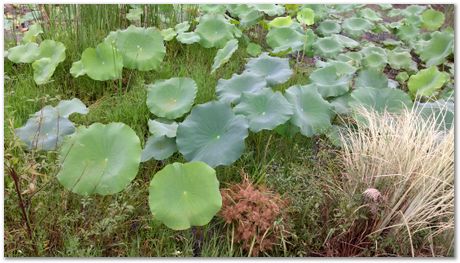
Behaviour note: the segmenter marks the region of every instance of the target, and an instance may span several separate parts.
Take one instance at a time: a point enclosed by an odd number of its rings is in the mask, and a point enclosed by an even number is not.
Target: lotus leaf
[[[325,100],[322,97],[315,87],[311,85],[303,86],[296,85],[286,89],[286,98],[294,107],[294,113],[291,119],[291,123],[300,128],[300,132],[304,135],[310,137],[316,134],[322,133],[328,130],[331,125],[331,119],[334,115],[331,105]]]
[[[94,194],[107,195],[116,193],[122,191],[135,177],[138,171],[141,155],[141,151],[140,140],[134,131],[128,126],[122,123],[111,123],[106,125],[95,122],[92,126],[79,128],[76,132],[65,141],[59,153],[59,158],[61,166],[57,178],[60,183],[66,188],[71,191],[83,195],[89,195]]]
[[[71,134],[75,131],[75,127],[71,121],[64,117],[59,115],[59,113],[53,106],[46,106],[37,112],[27,121],[25,125],[15,130],[15,134],[26,144],[29,150],[33,149],[49,151],[50,150],[55,150],[61,143],[64,137],[65,136]]]
[[[75,78],[82,76],[86,74],[86,70],[81,60],[80,60],[73,63],[71,68],[70,71],[71,75]]]
[[[305,7],[298,12],[297,13],[297,20],[301,23],[309,26],[314,24],[315,22],[315,12],[311,8]]]
[[[202,226],[207,224],[221,208],[222,204],[222,198],[219,189],[219,182],[217,179],[215,170],[202,162],[193,162],[182,164],[176,162],[167,166],[155,174],[150,184],[149,193],[149,203],[150,209],[155,218],[162,222],[168,227],[175,230],[182,230],[190,228],[192,226]]]
[[[434,94],[437,90],[441,89],[444,84],[449,80],[449,74],[444,72],[439,71],[436,66],[432,66],[426,69],[420,70],[417,74],[410,76],[408,83],[408,88],[412,96],[418,95],[423,96],[430,96]]]
[[[410,24],[406,24],[408,25],[403,25],[399,27],[396,34],[402,41],[410,43],[419,36],[420,32],[420,30],[417,26]]]
[[[340,62],[341,61],[349,63],[354,66],[360,66],[363,56],[360,52],[346,52],[348,53],[343,53],[338,55],[337,58]]]
[[[229,104],[218,101],[212,101],[207,103],[195,106],[183,122],[178,125],[176,141],[180,152],[184,155],[185,159],[189,161],[202,161],[213,167],[221,165],[229,165],[236,161],[243,153],[245,146],[244,141],[248,134],[248,124],[245,118],[242,116],[234,114]]]
[[[381,72],[374,69],[366,69],[360,71],[355,81],[355,87],[358,88],[369,88],[367,87],[376,88],[387,88],[388,86],[388,79],[385,74]]]
[[[350,93],[347,93],[343,95],[335,98],[330,101],[330,103],[333,107],[336,114],[341,114],[346,115],[350,113],[350,109],[349,102],[351,101],[351,97]]]
[[[86,74],[92,79],[101,81],[117,79],[121,78],[123,65],[123,59],[122,55],[118,52],[116,48],[104,42],[99,44],[98,44],[96,48],[87,48],[82,54],[81,61],[85,69]]]
[[[234,108],[234,113],[243,115],[248,119],[250,131],[257,132],[263,130],[272,130],[276,127],[288,121],[293,113],[292,107],[290,104],[279,91],[275,92],[270,89],[263,89],[253,93],[243,93],[240,103]]]
[[[176,38],[178,41],[184,44],[192,44],[200,41],[201,38],[200,37],[197,33],[193,32],[187,32],[185,33],[179,33]]]
[[[201,4],[199,6],[201,10],[207,13],[215,13],[213,14],[221,13],[225,13],[226,11],[226,5],[220,4]]]
[[[426,6],[416,5],[411,5],[402,10],[402,15],[407,16],[413,16],[420,15],[426,8]]]
[[[268,85],[271,86],[284,83],[292,76],[293,72],[289,66],[289,59],[285,58],[271,57],[267,53],[263,53],[257,58],[251,58],[248,62],[245,67],[245,71],[253,73],[263,77],[267,82]]]
[[[328,36],[333,34],[337,34],[341,32],[342,28],[341,28],[340,24],[335,21],[331,20],[323,20],[325,21],[321,22],[317,28],[317,32],[321,35],[324,36]]]
[[[381,48],[377,47],[370,47],[363,49],[362,52],[364,55],[362,62],[363,65],[368,68],[372,68],[379,71],[382,71],[385,67],[388,62],[387,57],[386,51]]]
[[[291,26],[293,22],[290,16],[286,16],[284,17],[277,17],[268,23],[269,28],[278,27],[287,27]]]
[[[197,87],[195,81],[190,78],[173,78],[165,80],[158,80],[153,84],[148,85],[147,104],[151,112],[157,116],[170,119],[175,119],[181,117],[191,109],[195,99],[197,91]]]
[[[379,7],[383,10],[388,10],[392,9],[393,5],[391,4],[379,4]]]
[[[177,150],[175,139],[164,136],[150,136],[145,144],[144,148],[141,154],[141,162],[145,162],[151,159],[160,160],[164,160],[168,158],[174,154]]]
[[[408,73],[403,71],[404,72],[400,72],[396,75],[395,79],[399,82],[402,83],[406,82],[409,78],[409,77]]]
[[[333,60],[329,60],[326,62],[324,62],[319,60],[316,62],[316,66],[320,68],[324,68],[330,66],[335,67],[337,75],[351,75],[355,73],[357,69],[351,65],[351,63],[341,61]]]
[[[226,45],[221,49],[218,50],[216,55],[214,58],[214,62],[212,66],[211,74],[212,74],[220,67],[224,64],[227,63],[233,54],[238,48],[238,40],[234,39],[228,41]]]
[[[116,31],[113,39],[115,43],[114,43],[123,57],[123,66],[130,69],[136,69],[143,71],[156,70],[160,65],[164,57],[166,52],[161,32],[155,28],[142,28],[131,25],[131,26],[124,30]],[[110,36],[107,40],[111,40]]]
[[[32,65],[34,72],[34,80],[37,85],[40,85],[48,83],[53,74],[56,67],[56,64],[53,63],[50,58],[42,58],[40,59],[35,61]]]
[[[422,21],[422,27],[426,29],[432,31],[439,29],[444,23],[445,17],[443,13],[432,9],[428,9],[423,12],[421,17]]]
[[[274,49],[274,53],[285,51],[290,49],[290,52],[298,51],[302,49],[305,41],[305,35],[299,32],[291,27],[275,27],[270,29],[266,37],[267,44]]]
[[[439,65],[445,62],[446,58],[453,52],[454,44],[454,37],[451,33],[445,32],[433,32],[431,40],[425,43],[417,50],[420,55],[420,58],[425,62],[427,67],[435,65]]]
[[[177,34],[175,30],[173,29],[175,28],[169,28],[161,30],[161,34],[165,42],[166,41],[171,41]]]
[[[255,43],[252,42],[248,44],[246,50],[248,54],[254,57],[259,56],[262,51],[262,50],[261,46]]]
[[[234,38],[233,33],[234,27],[223,15],[219,14],[206,14],[201,17],[195,31],[200,37],[200,43],[203,47],[208,48],[216,47],[219,48],[223,48],[228,41]]]
[[[25,32],[23,37],[22,42],[25,43],[35,42],[37,37],[41,34],[44,33],[40,24],[36,23],[37,24],[34,24],[29,27],[27,32]]]
[[[275,4],[255,4],[253,5],[252,5],[255,9],[266,14],[270,16],[279,16],[283,14],[284,14],[285,10],[283,6]]]
[[[313,45],[315,52],[318,56],[329,58],[333,58],[337,56],[340,52],[342,52],[344,48],[343,44],[333,37],[323,37],[325,38],[321,38],[317,39]]]
[[[263,15],[264,14],[258,11],[254,8],[248,5],[244,4],[230,4],[232,5],[228,5],[230,13],[234,16],[237,16],[239,19],[240,26],[244,27],[248,27],[257,24],[257,22]]]
[[[417,66],[416,62],[412,60],[412,57],[409,51],[403,49],[397,48],[396,49],[390,50],[388,53],[388,62],[393,69],[400,70],[416,71],[417,70]]]
[[[352,37],[356,38],[359,37],[366,32],[370,30],[373,26],[373,25],[369,20],[361,18],[353,17],[349,18],[348,18],[343,21],[342,27],[345,33]]]
[[[182,22],[178,24],[174,27],[175,32],[178,34],[183,33],[189,30],[190,29],[190,25],[189,21],[185,21],[183,22]]]
[[[306,40],[304,44],[303,50],[305,54],[309,57],[313,57],[314,56],[314,52],[313,45],[315,41],[316,41],[318,37],[317,36],[313,31],[312,29],[307,29],[306,32]]]
[[[360,46],[360,43],[348,37],[344,36],[340,34],[332,34],[331,36],[335,38],[340,42],[341,42],[344,47],[348,48],[352,48],[352,49],[357,47]]]
[[[238,103],[242,94],[245,92],[249,93],[258,91],[262,89],[267,87],[267,83],[263,77],[253,73],[247,72],[242,73],[244,74],[233,74],[230,79],[219,79],[217,84],[216,91],[218,99],[226,103]]]
[[[354,90],[351,94],[352,99],[349,104],[353,111],[360,107],[364,107],[368,109],[372,109],[379,113],[383,113],[385,110],[391,113],[398,113],[405,109],[406,107],[410,109],[412,105],[412,102],[410,98],[406,93],[401,90],[397,89],[383,88],[376,88],[368,87]],[[357,115],[354,116],[358,120],[362,119]]]
[[[75,113],[83,114],[87,114],[89,111],[85,104],[80,100],[76,98],[74,98],[70,100],[64,100],[60,101],[56,107],[55,107],[58,112],[60,116],[67,118],[72,114]]]
[[[365,8],[361,10],[360,9],[359,13],[361,17],[370,21],[379,22],[377,21],[382,21],[382,19],[378,13],[377,13],[373,10],[369,8]]]
[[[176,122],[170,120],[164,119],[159,119],[155,120],[150,120],[148,121],[148,125],[150,133],[154,135],[156,137],[165,136],[171,138],[172,138],[176,137],[176,133],[178,125]]]
[[[15,63],[31,63],[35,61],[39,56],[40,50],[38,44],[32,42],[25,44],[16,46],[8,50],[8,56],[7,56],[9,60]]]
[[[316,86],[317,90],[322,96],[323,98],[334,97],[339,96],[344,94],[349,91],[350,83],[353,75],[347,74],[338,74],[335,65],[331,65],[326,67],[315,70],[310,76],[312,83]]]

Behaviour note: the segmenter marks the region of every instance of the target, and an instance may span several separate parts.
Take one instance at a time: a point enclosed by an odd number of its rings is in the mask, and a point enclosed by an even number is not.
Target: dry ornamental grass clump
[[[277,244],[286,233],[287,227],[284,221],[287,215],[286,213],[287,201],[283,199],[280,195],[262,186],[257,187],[252,184],[246,176],[244,176],[243,182],[221,190],[222,198],[222,206],[221,215],[228,224],[234,224],[235,229],[234,236],[235,241],[241,243],[242,247],[251,255],[258,256],[260,252],[264,252],[272,249],[275,244]]]

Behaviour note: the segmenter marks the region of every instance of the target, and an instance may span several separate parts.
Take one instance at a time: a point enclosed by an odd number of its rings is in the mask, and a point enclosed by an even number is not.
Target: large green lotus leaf
[[[216,56],[214,57],[214,61],[211,70],[211,74],[212,74],[219,68],[224,64],[227,63],[233,54],[238,48],[238,40],[234,39],[228,41],[226,45],[221,49],[218,50]]]
[[[176,25],[175,25],[174,29],[177,34],[183,33],[189,30],[190,29],[190,25],[189,21],[185,21],[180,23]]]
[[[392,50],[388,51],[388,62],[393,69],[400,70],[416,71],[417,70],[417,66],[416,62],[412,60],[412,57],[409,51],[399,48],[397,48]]]
[[[335,65],[331,65],[323,68],[316,69],[310,76],[310,79],[316,88],[317,86],[317,91],[321,94],[323,98],[336,97],[345,94],[349,89],[352,76],[351,74],[338,74]]]
[[[266,53],[262,53],[259,57],[255,58],[251,58],[245,66],[245,71],[253,73],[258,75],[264,77],[270,87],[271,86],[284,83],[292,76],[293,72],[289,66],[289,59],[285,58],[271,57]]]
[[[182,230],[190,228],[192,226],[202,226],[208,224],[221,208],[222,204],[222,198],[219,189],[219,182],[217,179],[215,170],[202,162],[193,162],[182,164],[176,162],[167,166],[155,174],[150,184],[149,193],[149,203],[150,209],[154,217],[173,230]]]
[[[168,158],[174,154],[177,150],[175,139],[164,136],[150,136],[145,144],[144,148],[141,154],[141,162],[145,162],[151,159],[160,160],[164,160]]]
[[[32,63],[32,67],[34,71],[33,76],[34,76],[34,80],[37,85],[42,85],[50,82],[50,80],[55,70],[57,65],[53,63],[51,59],[49,58],[41,58]]]
[[[423,12],[421,17],[422,21],[422,27],[428,30],[433,31],[434,31],[440,28],[444,23],[445,17],[443,13],[432,9],[428,9]]]
[[[76,78],[80,76],[86,75],[86,70],[81,60],[78,61],[74,62],[73,63],[71,69],[70,67],[70,72],[73,77]]]
[[[248,124],[245,118],[242,116],[234,114],[229,104],[222,102],[211,101],[207,103],[195,106],[183,122],[178,125],[176,142],[179,150],[188,161],[202,161],[213,167],[221,165],[229,165],[236,161],[243,153],[245,146],[244,140],[248,135]]]
[[[370,87],[375,88],[387,88],[388,86],[388,80],[387,76],[383,73],[374,69],[370,68],[372,69],[365,69],[360,71],[357,78],[356,78],[354,86],[357,88],[366,88]]]
[[[200,37],[197,33],[193,32],[186,32],[182,33],[179,33],[175,39],[184,44],[191,44],[199,42],[201,38]]]
[[[60,101],[56,107],[55,107],[61,117],[62,116],[68,118],[71,114],[76,113],[83,114],[87,114],[89,111],[85,104],[80,100],[76,98],[74,98],[70,100],[64,100]]]
[[[294,113],[291,119],[291,123],[300,128],[300,132],[304,135],[310,137],[316,134],[323,133],[328,130],[331,125],[331,119],[334,115],[331,105],[327,101],[323,99],[321,95],[313,85],[302,86],[296,85],[287,89],[285,95],[287,99],[294,107]]]
[[[385,110],[391,113],[398,113],[405,109],[406,107],[410,109],[412,105],[412,101],[408,94],[399,89],[383,88],[376,88],[369,87],[365,88],[355,89],[351,94],[352,99],[349,104],[353,111],[360,107],[364,107],[368,109],[371,109],[379,113],[383,113]],[[355,118],[359,119],[359,116],[356,115]]]
[[[377,13],[373,10],[369,8],[364,8],[359,11],[359,15],[363,18],[368,20],[371,21],[377,22],[378,21],[382,21],[382,19],[378,13]]]
[[[103,43],[98,44],[96,48],[87,48],[82,54],[81,60],[85,69],[87,75],[92,79],[101,81],[117,79],[121,78],[123,65],[123,58],[121,54],[117,52],[116,48],[108,44],[103,42]]]
[[[293,113],[293,110],[291,105],[279,91],[275,92],[270,89],[263,89],[253,93],[243,93],[240,103],[234,108],[234,113],[243,115],[248,119],[250,131],[257,132],[263,130],[272,130],[276,127],[288,121]]]
[[[344,47],[354,49],[352,48],[356,48],[361,45],[360,44],[359,42],[352,39],[348,37],[344,36],[340,34],[332,34],[331,36],[335,38],[340,42],[341,42]]]
[[[297,20],[301,23],[309,26],[314,24],[315,22],[315,13],[313,9],[307,7],[305,7],[300,10],[300,11],[297,12]]]
[[[446,32],[440,32],[436,31],[438,32],[433,32],[431,40],[425,42],[422,46],[417,49],[417,52],[420,54],[420,58],[425,62],[427,67],[435,65],[439,65],[445,62],[446,58],[453,53],[454,43],[454,37],[452,33]]]
[[[148,85],[147,105],[152,113],[157,116],[169,119],[175,119],[181,117],[191,109],[195,99],[197,91],[197,86],[194,80],[190,78],[173,78],[165,80],[159,80],[152,84]]]
[[[268,24],[269,28],[278,27],[287,27],[291,26],[293,22],[291,17],[290,16],[286,16],[284,17],[277,17],[269,22]]]
[[[408,83],[408,88],[411,94],[411,95],[430,96],[434,94],[437,90],[441,89],[444,84],[449,80],[449,74],[445,72],[440,72],[435,65],[430,67],[431,68],[420,70],[417,74],[410,76]]]
[[[353,17],[349,18],[348,18],[343,21],[342,27],[345,33],[350,36],[355,38],[359,37],[366,32],[370,30],[373,26],[373,25],[369,20],[361,18]]]
[[[230,79],[219,79],[217,84],[216,89],[217,96],[219,100],[228,103],[238,103],[242,94],[245,92],[249,93],[251,92],[255,92],[267,87],[267,82],[263,77],[253,73],[249,72],[245,72],[242,74],[233,74]]]
[[[141,155],[141,147],[139,138],[134,131],[128,126],[122,123],[111,123],[106,125],[99,123],[95,123],[90,126],[80,128],[72,135],[65,142],[61,148],[59,156],[61,166],[57,178],[60,183],[66,188],[71,191],[83,195],[89,195],[93,194],[108,195],[122,191],[135,177],[138,171]]]
[[[302,49],[305,41],[305,35],[291,27],[275,27],[270,29],[266,37],[267,44],[274,49],[273,53],[276,53],[290,49],[290,52],[298,51]]]
[[[31,63],[35,61],[38,57],[40,52],[38,44],[32,42],[25,44],[16,46],[12,48],[8,49],[8,56],[7,56],[9,60],[15,63]]]
[[[37,24],[34,24],[29,27],[27,32],[25,32],[23,37],[22,42],[25,43],[35,42],[37,37],[41,34],[44,33],[40,24],[36,23]]]
[[[165,119],[158,119],[154,120],[150,120],[148,121],[148,125],[150,133],[154,135],[156,137],[165,136],[171,138],[172,138],[176,137],[176,133],[178,125],[175,121],[173,121]]]
[[[343,95],[332,99],[331,101],[330,99],[330,104],[333,106],[334,110],[335,113],[338,114],[346,115],[350,113],[350,109],[349,102],[351,101],[351,97],[350,93],[347,93]]]
[[[270,16],[279,16],[284,14],[285,10],[283,6],[276,4],[253,4],[252,6],[257,10],[266,14]]]
[[[431,118],[435,120],[439,128],[443,130],[448,130],[452,128],[454,124],[454,119],[455,109],[454,102],[452,101],[439,100],[434,102],[418,103],[414,106],[416,110],[420,113],[423,118],[427,119]]]
[[[314,50],[316,55],[327,58],[335,58],[339,53],[343,51],[344,47],[342,43],[335,38],[333,37],[323,37],[325,38],[320,38],[315,41],[313,45]]]
[[[161,32],[155,28],[142,28],[131,25],[131,26],[124,30],[117,31],[114,39],[110,38],[106,39],[110,42],[110,40],[115,40],[114,43],[123,57],[123,66],[130,69],[136,69],[142,71],[157,70],[162,62],[166,52]]]
[[[161,30],[161,32],[160,32],[165,42],[166,41],[171,41],[177,34],[175,30],[173,29],[175,28],[169,28]]]
[[[208,48],[216,47],[219,48],[223,48],[228,41],[234,38],[233,31],[235,26],[230,23],[223,15],[219,14],[206,14],[201,17],[195,31],[200,37],[200,43],[203,47]]]
[[[48,105],[37,112],[27,121],[25,125],[19,128],[15,129],[15,134],[27,145],[28,149],[45,150],[45,151],[54,150],[60,145],[63,140],[64,136],[71,134],[76,130],[72,122],[65,117],[60,115],[58,111],[53,107]]]
[[[246,50],[248,54],[254,57],[255,57],[261,54],[262,50],[261,46],[255,43],[252,42],[248,44]]]
[[[321,35],[324,36],[328,36],[334,34],[339,34],[342,29],[340,25],[340,24],[335,21],[331,20],[323,20],[325,21],[321,22],[317,28],[317,32]]]

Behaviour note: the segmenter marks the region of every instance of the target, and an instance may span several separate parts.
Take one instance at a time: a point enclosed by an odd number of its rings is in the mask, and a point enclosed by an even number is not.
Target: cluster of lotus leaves
[[[288,101],[293,105],[294,113],[290,120],[292,124],[300,128],[301,134],[310,137],[314,135],[323,133],[329,129],[331,125],[331,120],[334,115],[332,105],[325,100],[323,98],[314,85],[310,84],[305,86],[296,85],[287,89],[285,95]]]
[[[214,62],[211,69],[211,74],[212,74],[219,68],[224,64],[227,63],[233,54],[238,48],[238,40],[234,39],[228,41],[226,45],[221,49],[218,50],[216,55],[214,58]]]
[[[336,97],[344,94],[348,92],[352,78],[351,74],[337,73],[337,69],[334,65],[330,65],[323,68],[316,69],[310,76],[310,81],[311,79],[313,85],[316,86],[317,90],[322,96],[323,98]]]
[[[273,53],[279,53],[284,51],[288,51],[293,52],[301,50],[304,44],[305,40],[305,34],[300,30],[293,25],[289,26],[273,27],[271,28],[266,36],[266,40],[268,45],[273,49]]]
[[[416,51],[419,53],[421,60],[425,62],[427,67],[435,65],[439,65],[445,62],[446,58],[453,52],[454,44],[454,38],[452,34],[448,32],[441,32],[437,31],[432,33],[430,40],[422,42],[422,45],[418,47]]]
[[[73,134],[66,139],[59,152],[60,168],[57,178],[60,183],[67,189],[75,193],[83,195],[89,195],[93,194],[108,195],[122,191],[137,175],[141,157],[141,147],[139,138],[134,131],[128,126],[122,123],[110,123],[106,125],[98,123],[95,123],[88,127],[81,127]]]
[[[266,81],[269,86],[271,86],[284,83],[292,76],[293,72],[289,66],[289,59],[269,56],[267,53],[262,53],[259,57],[255,58],[251,58],[245,66],[245,72],[250,72],[263,77]]]
[[[66,135],[72,134],[75,130],[74,124],[68,119],[70,115],[74,113],[87,114],[88,110],[84,104],[79,99],[73,98],[75,99],[60,101],[58,105],[55,107],[48,105],[43,108],[31,116],[28,120],[25,125],[19,128],[15,129],[15,134],[27,145],[28,149],[45,150],[45,151],[54,150],[60,145]]]
[[[366,32],[372,29],[373,25],[369,20],[362,18],[355,17],[351,17],[344,20],[342,24],[342,27],[345,33],[350,36],[354,38],[358,38]]]
[[[228,41],[234,38],[233,31],[234,33],[234,26],[221,14],[206,14],[201,16],[198,24],[195,30],[196,34],[200,37],[199,43],[206,48],[211,48],[215,47],[219,48],[223,48]]]
[[[410,94],[413,96],[419,95],[420,96],[431,96],[437,91],[442,88],[442,87],[450,78],[448,73],[439,71],[436,66],[432,66],[426,69],[420,70],[417,74],[410,76],[408,83],[407,83]]]
[[[315,53],[319,56],[327,58],[335,58],[338,54],[342,52],[344,48],[344,45],[335,37],[331,36],[329,37],[325,37],[317,39],[314,43],[313,46]]]
[[[338,22],[331,20],[324,20],[319,24],[317,28],[317,32],[323,36],[328,36],[333,34],[337,34],[341,32],[342,28]]]
[[[163,36],[159,30],[153,27],[149,28],[136,27],[132,25],[127,28],[128,29],[111,32],[105,41],[115,46],[122,55],[123,57],[123,66],[130,69],[136,69],[142,71],[156,70],[160,65],[165,55],[166,51],[163,40]]]
[[[197,91],[197,86],[194,80],[190,78],[181,78],[177,77],[165,80],[158,80],[153,84],[147,85],[147,105],[152,113],[159,117],[170,119],[175,119],[181,117],[191,109],[195,99]]]
[[[154,175],[149,188],[149,206],[154,218],[160,221],[173,230],[182,230],[190,228],[192,226],[202,226],[208,224],[213,217],[220,209],[222,205],[222,198],[219,191],[219,182],[217,179],[215,170],[203,162],[191,162],[183,164],[177,162],[168,165]]]
[[[252,93],[243,93],[240,103],[234,107],[234,112],[245,116],[248,121],[250,130],[253,132],[258,132],[262,130],[272,130],[279,125],[283,124],[288,121],[293,113],[293,110],[291,105],[279,91],[274,92],[272,89],[262,89]]]
[[[202,161],[213,167],[221,165],[229,165],[236,161],[243,153],[245,146],[244,140],[248,135],[248,123],[244,116],[234,114],[229,104],[219,101],[213,101],[195,106],[183,122],[178,125],[176,141],[180,153],[182,153],[187,161]]]
[[[264,78],[265,77],[249,72],[245,72],[241,74],[233,74],[230,79],[219,79],[217,84],[216,89],[217,96],[219,100],[228,103],[238,103],[243,93],[255,92],[263,89],[267,87],[267,83]]]
[[[308,26],[313,25],[315,22],[315,12],[311,8],[305,7],[303,8],[297,12],[297,19],[299,22]]]
[[[445,18],[444,14],[442,12],[431,9],[427,9],[422,13],[421,17],[422,23],[422,27],[428,30],[433,31],[437,30],[444,24]]]

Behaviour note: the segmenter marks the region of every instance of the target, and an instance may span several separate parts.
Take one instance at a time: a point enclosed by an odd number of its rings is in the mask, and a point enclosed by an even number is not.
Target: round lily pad
[[[439,71],[435,65],[427,69],[420,70],[417,74],[410,76],[409,80],[407,84],[410,92],[412,96],[418,95],[423,96],[431,96],[437,91],[442,88],[443,85],[447,82],[449,78],[449,74],[444,72]]]
[[[159,117],[170,119],[175,119],[181,117],[191,109],[195,99],[197,91],[197,87],[195,81],[190,78],[173,78],[165,80],[158,80],[153,84],[147,85],[148,92],[147,97],[147,105],[152,113]]]
[[[307,25],[313,25],[315,22],[315,12],[311,8],[305,7],[304,6],[297,14],[297,20],[301,23]]]
[[[296,85],[287,89],[285,95],[287,99],[294,107],[294,113],[291,119],[292,124],[300,128],[300,132],[304,135],[310,137],[316,134],[320,134],[328,131],[331,125],[331,119],[334,115],[332,106],[325,100],[322,97],[314,85],[310,85],[304,86]]]
[[[320,35],[324,36],[328,36],[334,34],[339,34],[342,29],[340,25],[340,24],[335,21],[331,20],[324,20],[324,21],[320,23],[317,29],[317,31]]]
[[[253,93],[243,93],[241,101],[234,109],[234,113],[243,115],[248,119],[250,131],[257,132],[263,130],[272,130],[276,127],[288,121],[293,113],[292,106],[279,91],[275,92],[270,89],[263,89]]]
[[[228,103],[238,103],[242,94],[245,92],[249,93],[257,91],[267,87],[267,83],[264,78],[256,74],[248,72],[244,72],[243,74],[233,74],[230,79],[219,79],[217,84],[216,89],[217,96],[219,100]]]
[[[203,47],[208,48],[216,47],[219,48],[223,48],[228,41],[234,38],[233,34],[233,30],[234,26],[221,14],[207,14],[200,17],[199,23],[196,28],[195,32],[199,35],[200,39],[200,43]]]
[[[442,12],[434,10],[435,9],[428,9],[423,12],[421,17],[422,23],[423,28],[428,29],[426,30],[434,31],[438,29],[444,24],[445,18],[444,14]]]
[[[245,118],[242,116],[234,114],[230,106],[224,102],[211,101],[207,103],[195,106],[183,122],[178,125],[176,142],[179,150],[188,161],[202,161],[213,167],[221,165],[229,165],[236,161],[243,153],[245,146],[244,140],[248,135],[248,124]]]
[[[289,66],[289,58],[270,57],[267,53],[262,53],[259,57],[255,58],[251,58],[248,62],[245,67],[245,71],[253,73],[258,75],[264,77],[270,87],[271,86],[284,83],[292,76],[293,72]]]
[[[359,37],[366,32],[370,30],[373,26],[373,25],[369,20],[361,18],[353,17],[349,18],[348,18],[343,21],[342,27],[345,33],[350,36],[355,38]]]
[[[121,54],[117,51],[116,47],[103,42],[103,43],[98,44],[96,48],[87,48],[82,54],[81,61],[85,69],[86,74],[92,79],[101,81],[117,79],[121,78],[123,65],[123,58]]]
[[[116,193],[122,191],[135,177],[138,171],[141,155],[141,151],[140,140],[134,131],[128,126],[122,123],[111,123],[107,125],[96,123],[88,127],[84,127],[80,128],[66,140],[59,152],[59,158],[61,166],[57,178],[60,183],[66,188],[71,191],[83,195],[89,195],[94,194],[107,195]]]
[[[175,230],[182,230],[190,228],[192,226],[202,226],[207,224],[221,208],[222,204],[222,199],[219,189],[219,182],[217,179],[215,170],[202,162],[193,162],[182,164],[177,162],[168,165],[154,175],[149,188],[149,203],[150,209],[154,217],[163,223],[168,227]]]
[[[218,50],[216,55],[214,58],[214,62],[211,69],[211,74],[212,74],[220,67],[224,64],[229,61],[234,52],[238,49],[238,40],[234,39],[228,41],[226,45],[221,49]]]
[[[305,41],[305,35],[302,33],[291,27],[275,27],[270,29],[266,37],[267,44],[274,49],[273,53],[277,53],[283,51],[289,50],[290,54],[292,52],[298,51],[302,49]]]
[[[170,138],[163,135],[164,136],[150,136],[145,144],[144,148],[141,154],[141,162],[145,162],[151,159],[159,160],[163,160],[168,158],[177,151],[176,143],[174,138]]]
[[[343,44],[334,37],[323,37],[325,38],[320,38],[315,41],[313,45],[314,50],[316,55],[327,58],[332,58],[336,57],[339,53],[343,51],[344,47]]]

